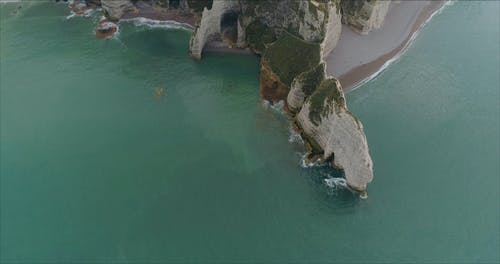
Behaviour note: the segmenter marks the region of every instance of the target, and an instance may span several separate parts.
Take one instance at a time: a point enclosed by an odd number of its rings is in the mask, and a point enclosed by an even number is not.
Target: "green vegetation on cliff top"
[[[246,40],[248,44],[252,49],[258,53],[262,53],[270,43],[276,41],[276,36],[273,30],[259,20],[254,20],[246,29]]]
[[[323,116],[327,115],[332,111],[331,106],[335,107],[344,104],[344,98],[342,93],[340,89],[337,85],[337,80],[333,78],[328,78],[330,79],[323,80],[313,93],[310,98],[310,107],[309,118],[314,125],[319,125]]]
[[[307,98],[308,97],[316,90],[316,89],[326,77],[325,74],[325,67],[326,69],[325,63],[321,63],[317,65],[317,66],[310,70],[302,73],[295,79],[302,84],[302,90]]]
[[[293,35],[286,31],[285,30],[279,39],[268,47],[264,54],[263,59],[267,61],[270,65],[275,74],[276,74],[285,85],[290,86],[294,78],[300,74],[311,69],[320,63],[320,45],[316,43],[309,43]]]

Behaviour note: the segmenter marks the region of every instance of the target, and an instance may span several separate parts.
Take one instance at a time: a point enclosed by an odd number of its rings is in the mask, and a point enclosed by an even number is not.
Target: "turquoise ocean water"
[[[386,262],[499,262],[499,59],[499,2],[463,1],[448,7],[428,24],[405,55],[378,77],[347,96],[349,107],[364,123],[375,167],[375,180],[369,187],[369,198],[365,201],[345,190],[329,190],[321,180],[334,172],[326,168],[302,168],[299,164],[304,150],[300,143],[290,140],[290,126],[282,114],[261,104],[258,97],[258,56],[208,53],[200,63],[186,56],[190,32],[121,24],[119,37],[106,41],[96,39],[93,34],[97,17],[65,19],[69,12],[64,4],[43,3],[30,7],[26,5],[14,14],[18,4],[1,4],[0,75],[0,261],[8,263],[59,262],[143,263],[148,262]],[[165,96],[155,97],[155,88],[164,86]]]

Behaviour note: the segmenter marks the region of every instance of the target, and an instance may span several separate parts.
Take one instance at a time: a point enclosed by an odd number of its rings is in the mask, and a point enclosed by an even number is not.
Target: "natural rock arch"
[[[195,29],[190,42],[190,53],[193,58],[197,59],[201,59],[202,52],[205,44],[216,39],[220,39],[222,35],[222,25],[223,18],[228,21],[234,23],[233,17],[234,19],[235,14],[239,14],[240,10],[238,1],[214,1],[211,9],[204,8],[202,14],[201,21]],[[237,16],[236,17],[236,26],[237,24]]]
[[[228,43],[228,46],[232,46],[237,42],[238,36],[238,19],[240,15],[240,12],[235,10],[229,10],[222,15],[220,23],[220,30],[222,38],[222,39]]]

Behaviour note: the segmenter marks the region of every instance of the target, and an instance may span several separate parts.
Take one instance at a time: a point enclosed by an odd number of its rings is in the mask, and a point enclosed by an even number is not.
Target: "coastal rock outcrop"
[[[368,34],[371,30],[380,28],[383,24],[391,3],[391,1],[385,0],[341,0],[342,17],[343,23],[350,25],[351,28],[361,34]]]
[[[96,29],[96,36],[103,39],[107,39],[113,36],[118,30],[118,25],[110,21],[105,20],[101,20],[103,21],[100,21],[98,26]]]
[[[333,50],[336,46],[339,40],[342,31],[341,18],[340,11],[337,4],[331,1],[328,8],[328,15],[325,26],[325,36],[321,44],[321,54],[322,58],[326,58]]]
[[[236,26],[237,30],[237,45],[241,47],[250,47],[254,52],[261,54],[260,87],[261,98],[272,103],[283,101],[307,146],[309,159],[320,159],[343,171],[348,185],[356,191],[365,192],[366,186],[373,178],[372,162],[369,154],[367,141],[361,123],[348,111],[340,84],[337,80],[328,77],[326,73],[324,59],[335,48],[341,32],[341,16],[338,1],[286,0],[282,1],[214,1],[211,8],[204,8],[191,40],[190,47],[191,56],[197,59],[201,58],[203,47],[207,42],[221,37],[223,33],[224,16],[231,13],[237,16]]]
[[[190,55],[196,59],[201,59],[202,52],[204,47],[207,42],[218,39],[222,39],[223,29],[223,16],[228,15],[239,14],[239,8],[240,6],[238,1],[214,1],[211,8],[204,7],[202,12],[200,21],[197,24],[190,40]]]
[[[116,21],[120,19],[125,13],[136,10],[136,9],[134,5],[131,0],[100,0],[103,11],[104,14],[111,20]]]
[[[360,192],[366,192],[366,186],[373,178],[373,166],[362,124],[348,110],[340,83],[336,79],[327,77],[325,64],[321,54],[322,49],[320,44],[305,41],[285,31],[281,37],[267,48],[262,57],[261,68],[261,97],[273,103],[285,98],[287,107],[308,149],[307,158],[313,161],[319,160],[330,163],[333,167],[343,171],[348,185],[353,189]]]
[[[302,73],[296,77],[293,81],[291,85],[290,91],[287,97],[288,108],[291,113],[295,114],[300,111],[304,103],[305,99],[309,97],[321,83],[325,79],[326,75],[326,67],[325,63],[322,63],[310,70]]]
[[[256,53],[261,55],[260,82],[260,97],[272,103],[283,101],[292,121],[304,140],[308,151],[307,158],[312,161],[321,160],[342,171],[350,188],[365,193],[367,185],[373,178],[373,166],[362,124],[348,110],[340,83],[326,74],[325,58],[330,54],[337,44],[342,30],[342,23],[346,23],[362,34],[381,26],[389,7],[390,1],[372,0],[294,0],[264,1],[236,0],[232,1],[216,0],[150,0],[170,12],[175,8],[181,13],[188,13],[193,18],[195,26],[189,45],[189,54],[196,59],[201,59],[205,45],[212,41],[223,41],[230,47],[249,48]],[[131,0],[101,0],[101,4],[108,19],[115,20],[136,8]],[[102,24],[101,30],[105,33],[112,28]]]
[[[305,41],[285,30],[278,40],[269,45],[262,56],[261,60],[260,87],[261,98],[269,101],[275,103],[282,100],[286,100],[289,88],[292,84],[295,77],[313,68],[321,62],[321,49],[320,44]],[[286,93],[282,91],[286,89]]]
[[[236,32],[234,41],[237,47],[249,47],[258,54],[263,53],[267,45],[275,41],[285,31],[297,36],[305,41],[319,43],[322,49],[322,56],[326,57],[337,44],[341,31],[341,15],[336,2],[327,1],[327,2],[307,0],[284,0],[282,1],[214,1],[211,7],[204,7],[190,42],[190,53],[192,57],[200,60],[204,45],[213,40],[221,39],[224,34],[226,23],[232,24],[228,16],[233,18],[232,25]]]
[[[336,79],[330,78],[322,81],[313,93],[306,99],[296,117],[296,124],[301,130],[305,141],[308,146],[309,153],[308,157],[313,160],[318,158],[324,162],[328,162],[335,168],[342,170],[347,183],[350,188],[360,192],[366,192],[367,184],[373,180],[373,166],[369,151],[367,140],[361,123],[347,108],[340,84]]]

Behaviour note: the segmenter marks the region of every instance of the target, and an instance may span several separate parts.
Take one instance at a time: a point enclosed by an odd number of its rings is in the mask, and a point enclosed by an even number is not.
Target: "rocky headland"
[[[342,86],[345,79],[350,87],[357,81],[352,72],[356,67],[361,67],[394,52],[399,46],[407,44],[410,37],[403,38],[406,42],[399,42],[394,49],[366,63],[361,59],[359,65],[339,62],[335,58],[342,56],[335,55],[337,45],[342,42],[344,32],[351,31],[360,36],[365,36],[371,32],[384,28],[384,22],[390,11],[400,1],[366,0],[285,0],[275,1],[235,0],[231,1],[221,0],[76,0],[71,3],[74,12],[84,12],[88,8],[100,7],[106,19],[101,22],[96,32],[98,36],[106,38],[116,32],[115,23],[120,20],[141,17],[164,21],[172,21],[192,26],[193,31],[189,46],[189,53],[192,58],[200,60],[206,50],[226,50],[246,52],[250,51],[261,56],[260,79],[260,97],[273,104],[282,101],[293,125],[300,134],[306,145],[308,151],[306,158],[311,162],[324,162],[343,172],[350,189],[366,194],[367,184],[373,180],[373,166],[366,137],[361,122],[348,110]],[[342,72],[340,80],[331,75],[335,72]],[[343,64],[348,64],[350,69],[341,69]]]

